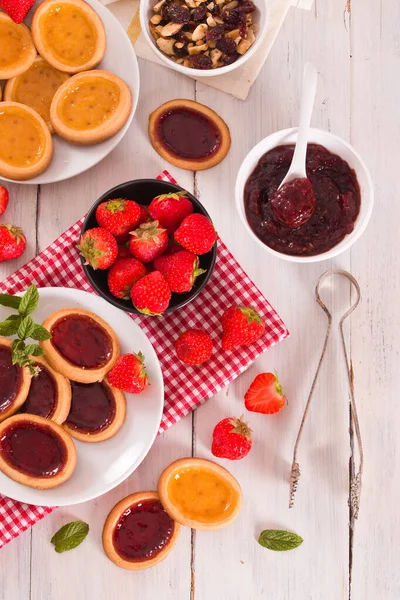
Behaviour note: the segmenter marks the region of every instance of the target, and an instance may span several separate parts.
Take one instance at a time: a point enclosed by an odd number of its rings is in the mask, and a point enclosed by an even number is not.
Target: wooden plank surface
[[[158,438],[147,458],[129,480],[99,500],[55,512],[0,551],[0,600],[104,600],[118,594],[119,599],[212,600],[397,600],[400,596],[398,540],[400,525],[395,493],[400,483],[400,414],[398,361],[400,342],[397,223],[400,217],[397,195],[397,148],[400,131],[398,74],[400,65],[398,31],[400,8],[395,0],[316,1],[312,11],[291,10],[271,54],[245,104],[156,65],[141,62],[141,96],[135,122],[119,147],[96,168],[68,182],[45,187],[11,186],[14,199],[6,219],[23,227],[29,238],[28,252],[16,263],[0,264],[0,277],[4,277],[44,247],[84,213],[104,189],[131,178],[152,177],[167,167],[182,185],[195,192],[209,210],[221,236],[256,283],[280,313],[291,331],[291,338],[265,354],[244,375],[189,417]],[[307,59],[315,62],[320,74],[313,124],[349,139],[371,167],[377,196],[373,221],[364,237],[349,251],[334,261],[312,265],[296,265],[272,259],[250,240],[235,214],[234,181],[241,162],[253,145],[273,131],[297,124],[302,66]],[[244,487],[243,516],[229,529],[214,533],[182,531],[178,546],[165,562],[149,572],[127,573],[112,565],[102,553],[100,538],[104,518],[116,501],[131,491],[154,488],[161,469],[176,458],[193,453],[209,458],[212,427],[222,417],[243,413],[243,396],[251,379],[260,371],[277,369],[289,400],[289,408],[273,418],[247,414],[255,435],[252,455],[244,461],[227,465]],[[348,328],[366,458],[361,514],[352,537],[348,508],[350,444],[348,391],[337,336],[333,336],[316,391],[299,458],[302,476],[294,510],[288,511],[288,479],[293,443],[323,342],[327,319],[314,302],[313,287],[320,273],[333,266],[350,269],[362,285],[364,300]],[[178,97],[195,98],[218,111],[231,127],[232,146],[228,159],[214,170],[193,175],[166,164],[150,147],[147,137],[148,113],[163,102]],[[78,550],[58,556],[48,541],[61,524],[74,518],[82,518],[91,524],[91,535]],[[280,527],[296,531],[306,539],[301,549],[290,553],[271,553],[255,543],[261,528]],[[349,302],[349,286],[340,282],[324,289],[324,297],[337,316]]]

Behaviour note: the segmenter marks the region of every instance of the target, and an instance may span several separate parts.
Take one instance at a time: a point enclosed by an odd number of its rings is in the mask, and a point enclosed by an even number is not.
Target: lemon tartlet
[[[0,103],[0,133],[1,140],[0,149],[0,176],[16,180],[25,180],[30,179],[45,171],[51,161],[53,152],[53,144],[50,132],[46,124],[40,115],[31,108],[19,103],[5,101]]]
[[[132,107],[132,95],[126,83],[116,75],[102,70],[93,70],[75,75],[63,84],[57,91],[51,104],[50,117],[54,128],[58,135],[73,143],[85,145],[98,143],[115,135],[123,126],[129,117]]]
[[[0,80],[14,77],[26,71],[33,63],[37,54],[29,29],[23,24],[16,24],[5,12],[0,12]]]
[[[103,23],[95,11],[85,2],[81,0],[45,0],[37,8],[33,16],[31,29],[34,42],[39,53],[50,65],[57,69],[71,74],[93,68],[102,60],[106,47],[106,38]]]
[[[215,463],[204,459],[190,457],[175,461],[162,472],[158,485],[158,492],[162,503],[171,518],[181,524],[196,529],[213,530],[225,527],[234,521],[239,514],[242,502],[242,493],[239,483],[227,470]]]
[[[178,523],[174,522],[164,509],[156,492],[139,492],[122,499],[111,511],[106,520],[102,535],[103,547],[106,554],[117,566],[130,570],[139,570],[149,568],[164,560],[177,542],[180,527]]]
[[[4,90],[4,99],[7,101],[14,101],[29,106],[41,115],[49,128],[50,132],[54,132],[50,117],[50,108],[51,102],[55,93],[62,83],[68,79],[69,75],[56,69],[50,65],[41,57],[37,57],[30,68],[23,73],[8,80]]]

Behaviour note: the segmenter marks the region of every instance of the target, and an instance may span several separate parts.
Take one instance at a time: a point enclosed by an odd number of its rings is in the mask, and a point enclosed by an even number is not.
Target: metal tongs
[[[356,290],[356,297],[354,302],[341,318],[339,322],[339,329],[344,359],[345,361],[350,393],[351,413],[352,422],[356,435],[359,453],[359,467],[357,472],[353,469],[350,485],[350,504],[351,514],[354,519],[358,519],[362,481],[363,463],[364,459],[363,452],[363,448],[357,412],[354,390],[353,376],[352,369],[349,363],[343,330],[343,323],[351,313],[352,314],[359,304],[361,299],[361,294],[360,287],[357,281],[349,272],[339,269],[335,269],[324,272],[317,282],[315,289],[315,295],[316,301],[328,317],[328,324],[324,343],[317,368],[307,401],[298,433],[294,449],[290,480],[290,497],[289,508],[294,507],[294,499],[298,486],[300,475],[300,468],[297,459],[298,448],[318,377],[325,354],[332,327],[332,316],[327,307],[321,299],[320,294],[321,285],[326,279],[334,275],[342,276],[348,279],[353,285]]]

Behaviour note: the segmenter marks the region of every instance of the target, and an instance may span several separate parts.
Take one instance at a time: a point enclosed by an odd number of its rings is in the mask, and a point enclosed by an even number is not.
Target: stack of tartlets
[[[72,476],[76,463],[76,450],[72,438],[85,442],[101,442],[114,436],[124,424],[126,412],[126,399],[123,393],[109,385],[106,377],[118,359],[120,352],[119,342],[113,329],[102,319],[93,313],[80,309],[64,309],[49,316],[43,324],[51,333],[52,339],[40,342],[45,353],[45,358],[34,358],[41,372],[33,378],[27,368],[12,364],[10,339],[0,338],[0,470],[12,479],[25,485],[39,489],[55,488]]]
[[[0,12],[0,47],[5,49],[0,58],[0,80],[5,80],[4,90],[0,97],[0,127],[2,143],[0,149],[0,176],[16,180],[28,180],[40,174],[50,165],[53,152],[52,132],[74,144],[95,144],[111,137],[121,129],[128,119],[132,109],[132,94],[126,83],[113,73],[95,68],[101,61],[106,49],[106,38],[103,23],[95,11],[84,0],[44,0],[37,8],[33,16],[31,30],[25,25],[14,23],[6,13]]]

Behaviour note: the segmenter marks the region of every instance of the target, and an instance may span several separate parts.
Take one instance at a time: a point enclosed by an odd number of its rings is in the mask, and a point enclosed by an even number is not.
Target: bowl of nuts
[[[267,16],[267,8],[265,0],[140,0],[140,17],[142,30],[148,42],[157,56],[171,68],[190,76],[199,77],[207,77],[224,74],[241,66],[254,54],[266,35],[268,21]]]

